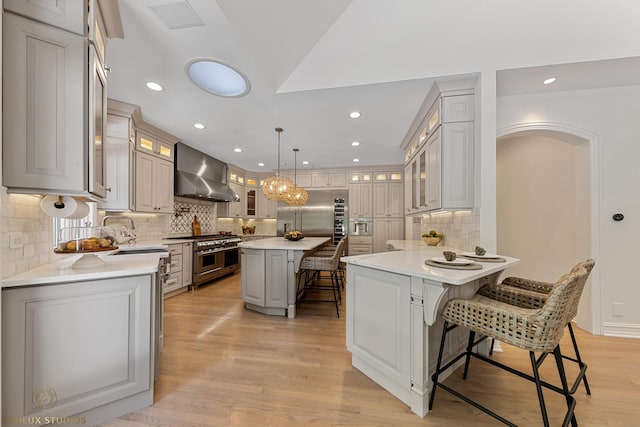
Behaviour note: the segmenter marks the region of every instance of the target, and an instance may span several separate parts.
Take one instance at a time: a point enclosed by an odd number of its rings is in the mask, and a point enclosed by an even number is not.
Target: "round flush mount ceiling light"
[[[203,124],[199,123],[195,123],[193,126],[197,129],[202,130],[206,128],[207,127]]]
[[[215,95],[223,97],[240,97],[246,95],[250,90],[250,82],[246,76],[232,67],[217,60],[205,58],[196,58],[187,63],[185,69],[186,73],[194,84],[204,90]]]
[[[353,161],[354,163],[358,163],[360,160],[358,158],[354,158]]]
[[[301,164],[305,165],[309,165],[310,162],[305,160],[301,162],[303,163]]]
[[[356,147],[360,145],[360,142],[358,141],[354,141],[350,144],[355,147]]]
[[[147,88],[151,90],[159,92],[159,91],[163,91],[164,89],[161,85],[155,82],[150,81],[146,83]]]
[[[259,162],[258,165],[259,167],[263,167],[266,165],[262,162]]]
[[[545,79],[543,82],[544,85],[546,85],[554,83],[556,80],[556,78],[555,77],[552,77]]]
[[[361,115],[361,113],[357,111],[354,111],[349,114],[349,116],[350,118],[355,119],[359,118]]]
[[[241,148],[234,148],[233,150],[234,152],[239,153],[243,151]]]

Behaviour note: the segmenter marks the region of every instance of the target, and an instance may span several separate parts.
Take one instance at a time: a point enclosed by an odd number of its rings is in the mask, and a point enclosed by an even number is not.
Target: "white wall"
[[[579,181],[576,175],[577,163],[586,161],[588,166],[588,159],[577,155],[584,147],[539,135],[509,137],[499,141],[497,147],[497,234],[498,252],[522,259],[519,264],[509,269],[508,274],[551,282],[568,271],[576,262],[584,260],[578,249],[578,240],[589,234],[589,200],[583,196],[588,195],[589,179]],[[586,209],[578,207],[579,202],[586,205]]]
[[[596,252],[591,254],[597,262],[592,278],[595,291],[593,304],[601,311],[593,315],[604,334],[640,337],[640,290],[636,272],[638,240],[640,236],[640,169],[637,162],[640,157],[640,128],[637,124],[640,114],[640,86],[632,86],[588,91],[560,92],[550,94],[506,97],[499,98],[497,104],[497,131],[521,124],[537,124],[544,123],[575,128],[580,132],[593,135],[597,161],[594,185],[599,188],[600,198],[595,200],[595,233],[592,243],[596,248]],[[619,211],[625,215],[625,221],[614,222],[611,215]]]

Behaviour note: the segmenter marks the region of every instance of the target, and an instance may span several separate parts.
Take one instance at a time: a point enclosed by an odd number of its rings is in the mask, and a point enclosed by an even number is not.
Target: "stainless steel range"
[[[199,285],[214,279],[228,274],[232,274],[240,269],[240,260],[239,249],[237,245],[243,239],[236,235],[210,235],[208,236],[197,236],[193,246],[193,285],[196,289]]]

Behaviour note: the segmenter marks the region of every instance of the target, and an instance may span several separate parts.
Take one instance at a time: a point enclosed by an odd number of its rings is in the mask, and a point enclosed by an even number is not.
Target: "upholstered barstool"
[[[486,285],[479,289],[478,293],[486,297],[499,301],[526,308],[539,308],[543,306],[547,299],[555,284],[540,281],[517,277],[508,277],[500,283]],[[588,395],[591,394],[589,384],[586,375],[587,366],[582,359],[579,350],[573,329],[571,320],[577,315],[577,305],[575,305],[575,311],[571,313],[567,325],[573,346],[575,357],[571,357],[563,355],[564,358],[578,364],[579,368],[579,372],[570,390],[571,394],[575,393],[581,381],[584,383],[585,389]],[[574,272],[583,267],[589,275],[595,265],[595,261],[592,258],[574,265],[570,273]],[[491,349],[493,349],[493,340],[491,344]],[[539,359],[539,364],[543,361]],[[545,357],[544,353],[541,357]]]
[[[339,305],[341,302],[341,282],[339,270],[340,260],[346,244],[346,240],[342,239],[339,243],[331,256],[316,256],[315,253],[302,259],[298,275],[297,301],[302,302],[334,302],[337,315],[339,318]],[[307,293],[311,289],[321,291],[331,291],[333,299],[306,299]],[[330,272],[330,285],[324,285],[320,283],[320,272]]]
[[[505,370],[535,383],[544,426],[548,427],[549,423],[542,388],[547,388],[564,395],[567,403],[567,411],[565,415],[563,426],[570,424],[577,427],[577,422],[574,414],[575,400],[569,391],[559,344],[563,331],[578,303],[589,272],[580,266],[576,271],[561,277],[551,290],[543,306],[539,308],[523,308],[486,297],[478,293],[470,299],[455,298],[445,304],[442,314],[444,324],[436,369],[432,377],[433,385],[429,405],[432,409],[437,387],[442,388],[511,427],[515,424],[440,382],[439,375],[465,356],[465,365],[463,377],[467,376],[471,356]],[[533,372],[532,376],[500,363],[473,350],[476,345],[486,338],[494,338],[506,343],[528,351]],[[447,334],[459,326],[467,327],[470,331],[466,350],[442,367],[442,358]],[[553,352],[562,386],[561,388],[541,380],[538,369],[537,352],[545,354]],[[476,333],[482,335],[481,339],[475,340]]]

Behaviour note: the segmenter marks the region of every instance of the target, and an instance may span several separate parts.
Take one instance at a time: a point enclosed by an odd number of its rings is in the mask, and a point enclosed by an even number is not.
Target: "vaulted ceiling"
[[[640,2],[585,0],[528,2],[508,0],[443,2],[434,0],[119,0],[125,36],[124,40],[112,39],[109,48],[109,97],[141,106],[145,120],[173,134],[186,143],[224,161],[252,171],[270,171],[277,167],[275,126],[283,127],[281,156],[286,168],[293,167],[293,147],[301,148],[298,159],[311,162],[306,168],[400,164],[404,160],[399,145],[435,77],[479,73],[486,79],[497,75],[497,95],[513,95],[543,91],[588,89],[601,87],[640,84]],[[186,77],[185,66],[191,59],[201,57],[217,59],[242,71],[251,81],[251,91],[241,98],[222,98],[200,90]],[[202,25],[170,29],[154,11],[153,6],[178,6],[165,21],[192,18],[179,6],[189,5]],[[146,81],[156,81],[166,88],[161,92],[150,92],[145,86]],[[558,76],[556,85],[542,86],[542,77]],[[349,111],[361,111],[361,119],[348,119]],[[207,125],[203,131],[192,127],[197,122]],[[352,147],[353,140],[361,143],[360,147]]]

